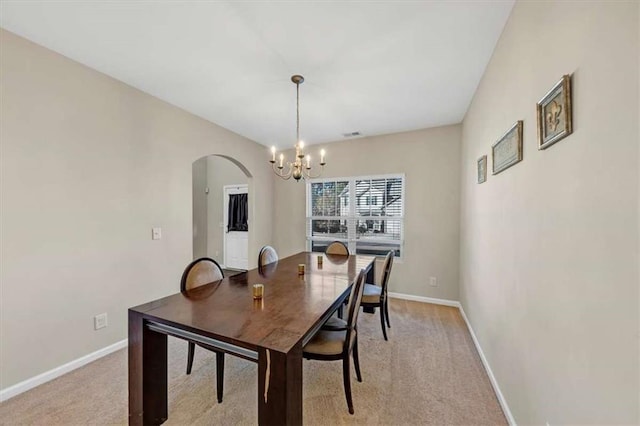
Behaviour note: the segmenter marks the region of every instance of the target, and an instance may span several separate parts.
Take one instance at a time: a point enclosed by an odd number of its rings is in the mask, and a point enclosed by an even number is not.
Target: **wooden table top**
[[[131,308],[131,310],[142,313],[148,318],[159,323],[171,325],[253,350],[262,347],[286,353],[317,325],[327,311],[338,299],[346,297],[348,288],[362,268],[367,268],[376,258],[362,255],[340,256],[302,252],[261,268],[248,271],[183,293],[179,293]],[[264,298],[255,301],[252,296],[252,284],[264,283]],[[304,276],[298,276],[298,264],[306,264]],[[323,256],[323,266],[319,267],[317,261],[318,254]]]

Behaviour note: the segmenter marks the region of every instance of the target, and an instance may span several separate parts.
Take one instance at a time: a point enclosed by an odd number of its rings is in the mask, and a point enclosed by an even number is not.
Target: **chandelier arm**
[[[305,175],[305,178],[308,179],[314,179],[319,178],[322,174],[324,166],[325,165],[321,164],[321,168],[317,175],[312,175],[311,173],[311,169],[309,168],[310,169],[305,168],[303,172],[303,175]]]
[[[275,165],[275,161],[273,164],[272,162],[272,167],[275,174],[284,180],[288,180],[292,177],[293,168],[291,163],[287,162],[288,167],[288,171],[284,173],[283,169],[281,169]]]

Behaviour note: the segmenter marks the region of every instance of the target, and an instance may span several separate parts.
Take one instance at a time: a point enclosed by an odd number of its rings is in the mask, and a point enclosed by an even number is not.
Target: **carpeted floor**
[[[304,423],[312,425],[361,424],[366,425],[503,425],[506,421],[464,322],[457,308],[393,299],[390,305],[391,328],[389,342],[383,341],[378,314],[359,314],[361,368],[364,382],[358,383],[352,370],[355,415],[348,415],[342,382],[341,362],[304,361]],[[0,425],[70,425],[127,424],[127,367],[126,348],[0,404]],[[170,337],[169,350],[169,419],[166,425],[214,425],[257,424],[257,365],[231,356],[226,357],[224,402],[217,405],[215,394],[215,361],[211,352],[198,348],[191,376],[185,375],[187,343]]]

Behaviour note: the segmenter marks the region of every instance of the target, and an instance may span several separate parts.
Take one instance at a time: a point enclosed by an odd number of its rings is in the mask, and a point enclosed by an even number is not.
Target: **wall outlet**
[[[101,313],[103,314],[96,315],[94,318],[94,329],[97,330],[107,327],[108,323],[107,313]]]
[[[152,240],[160,240],[162,236],[162,231],[160,227],[155,227],[153,228],[152,229]]]
[[[437,287],[437,278],[435,277],[430,277],[429,284],[429,285],[433,287]]]

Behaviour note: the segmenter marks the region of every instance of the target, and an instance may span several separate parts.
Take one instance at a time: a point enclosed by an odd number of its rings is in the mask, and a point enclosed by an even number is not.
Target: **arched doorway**
[[[213,154],[193,161],[192,168],[193,258],[207,257],[214,258],[224,269],[239,270],[248,269],[248,251],[251,229],[250,199],[249,195],[251,174],[241,163],[231,157]]]

